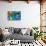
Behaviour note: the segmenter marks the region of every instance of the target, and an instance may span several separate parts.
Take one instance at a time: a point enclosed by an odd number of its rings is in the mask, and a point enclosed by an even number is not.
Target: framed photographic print
[[[8,20],[14,20],[12,21],[17,20],[21,20],[21,12],[19,11],[8,11]]]

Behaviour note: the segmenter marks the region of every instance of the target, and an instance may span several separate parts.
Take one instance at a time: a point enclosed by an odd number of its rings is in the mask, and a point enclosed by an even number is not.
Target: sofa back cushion
[[[14,28],[14,33],[20,33],[21,29],[22,28]]]

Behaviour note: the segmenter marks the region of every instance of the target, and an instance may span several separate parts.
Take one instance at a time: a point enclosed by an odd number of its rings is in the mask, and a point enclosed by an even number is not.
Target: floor
[[[41,40],[36,41],[38,40],[34,41],[33,43],[19,43],[18,45],[16,41],[15,43],[17,44],[11,44],[13,45],[8,44],[8,41],[6,41],[4,46],[46,46],[46,44]]]

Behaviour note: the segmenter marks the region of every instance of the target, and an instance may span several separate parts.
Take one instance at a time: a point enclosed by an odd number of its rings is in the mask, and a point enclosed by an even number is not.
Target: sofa
[[[10,35],[6,37],[8,38],[6,39],[10,38],[10,40],[16,39],[14,40],[20,40],[21,43],[29,43],[34,41],[34,37],[32,36],[32,32],[30,32],[31,34],[30,36],[27,31],[24,30],[29,28],[14,28],[14,29]],[[23,29],[26,33],[23,34],[21,31]]]

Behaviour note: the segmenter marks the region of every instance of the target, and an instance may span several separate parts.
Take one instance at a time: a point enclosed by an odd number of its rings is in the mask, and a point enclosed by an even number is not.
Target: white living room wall
[[[20,1],[15,1],[14,3],[14,1],[11,3],[0,1],[0,27],[4,28],[7,27],[15,27],[24,28],[28,28],[29,27],[30,28],[34,26],[40,26],[40,4],[36,1],[31,1],[28,5],[27,3],[23,1],[24,2]],[[21,20],[19,21],[14,20],[16,21],[8,21],[7,17],[8,15],[8,11],[21,11]]]

